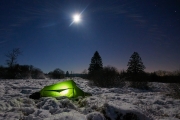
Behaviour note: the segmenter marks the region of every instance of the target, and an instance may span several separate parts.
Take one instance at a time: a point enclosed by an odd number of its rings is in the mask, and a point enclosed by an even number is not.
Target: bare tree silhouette
[[[7,64],[10,68],[14,66],[17,62],[17,59],[20,54],[22,54],[22,53],[19,48],[14,48],[13,50],[9,52],[5,55],[7,58],[6,62]]]

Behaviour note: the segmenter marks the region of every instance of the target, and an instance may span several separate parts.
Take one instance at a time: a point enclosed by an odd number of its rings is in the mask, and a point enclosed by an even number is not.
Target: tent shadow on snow
[[[46,86],[39,92],[33,93],[32,95],[28,96],[33,99],[37,99],[41,97],[56,97],[65,96],[69,98],[75,98],[79,96],[89,96],[92,94],[88,93],[87,93],[82,90],[78,87],[77,87],[75,82],[72,80],[68,80],[66,81],[60,82],[47,86]]]

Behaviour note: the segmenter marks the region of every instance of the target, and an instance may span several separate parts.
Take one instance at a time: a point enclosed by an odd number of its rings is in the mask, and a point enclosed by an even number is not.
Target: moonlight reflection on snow
[[[165,95],[168,91],[167,84],[161,83],[152,83],[151,87],[152,89],[148,91],[144,91],[132,88],[125,86],[122,88],[101,88],[94,86],[89,86],[88,81],[80,78],[75,78],[74,80],[81,89],[86,92],[92,93],[92,95],[84,98],[80,97],[76,99],[69,99],[65,97],[54,98],[48,97],[41,98],[38,100],[29,99],[29,95],[42,89],[44,86],[53,84],[57,82],[65,80],[66,79],[56,80],[50,80],[46,79],[42,80],[1,80],[0,89],[0,119],[20,119],[27,120],[34,119],[53,120],[57,119],[76,120],[103,120],[107,119],[115,120],[119,117],[124,118],[128,115],[134,115],[141,120],[145,120],[158,119],[165,120],[171,119],[175,120],[180,118],[180,100],[171,98]]]

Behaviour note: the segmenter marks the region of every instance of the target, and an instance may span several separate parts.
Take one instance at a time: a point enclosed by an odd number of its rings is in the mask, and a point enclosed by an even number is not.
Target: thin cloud
[[[7,40],[3,40],[5,41],[0,41],[0,44],[3,44],[7,42]]]

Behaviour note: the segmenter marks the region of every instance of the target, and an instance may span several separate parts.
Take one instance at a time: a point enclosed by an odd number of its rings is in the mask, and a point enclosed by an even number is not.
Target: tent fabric
[[[68,81],[58,82],[58,83],[47,86],[44,87],[40,92],[40,96],[43,97],[54,97],[65,96],[69,98],[81,96],[85,96],[85,92],[81,90],[81,89],[77,87],[75,82],[72,80],[66,80]]]

